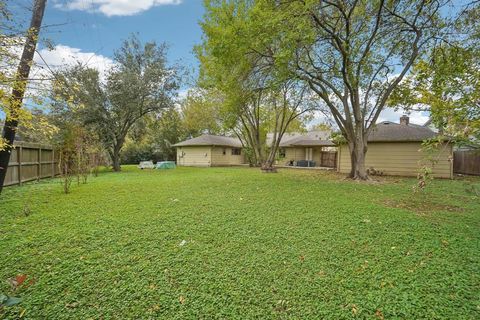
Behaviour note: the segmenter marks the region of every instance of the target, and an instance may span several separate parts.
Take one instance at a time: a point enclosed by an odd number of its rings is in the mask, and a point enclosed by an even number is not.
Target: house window
[[[284,148],[280,148],[279,151],[279,157],[281,158],[285,158],[286,156],[286,149]]]
[[[222,153],[224,155],[226,155],[226,148],[223,148]]]
[[[239,148],[232,148],[231,155],[241,155],[241,149]]]

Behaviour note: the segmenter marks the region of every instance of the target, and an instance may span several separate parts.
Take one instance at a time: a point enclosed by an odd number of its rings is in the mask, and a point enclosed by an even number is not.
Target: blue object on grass
[[[163,161],[161,162],[157,162],[156,166],[154,167],[157,169],[175,169],[176,167],[175,162],[171,161]]]

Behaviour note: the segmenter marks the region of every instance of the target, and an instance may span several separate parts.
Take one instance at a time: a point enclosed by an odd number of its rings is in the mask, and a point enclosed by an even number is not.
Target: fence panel
[[[54,150],[51,146],[47,146],[38,144],[22,142],[16,142],[15,147],[12,151],[5,179],[4,186],[19,184],[29,181],[50,177],[54,177],[58,172],[58,157]]]
[[[335,168],[336,166],[336,160],[337,152],[333,151],[322,151],[321,156],[321,165],[322,167],[326,167]]]
[[[480,175],[480,151],[454,151],[454,173],[459,174]]]

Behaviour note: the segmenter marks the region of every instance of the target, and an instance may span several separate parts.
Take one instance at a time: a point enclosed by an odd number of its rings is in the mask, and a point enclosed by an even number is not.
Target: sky
[[[43,59],[51,67],[72,63],[78,60],[91,67],[98,68],[102,74],[113,63],[112,58],[115,49],[120,47],[122,42],[134,32],[143,41],[165,42],[169,45],[168,58],[170,63],[177,63],[187,68],[194,76],[198,67],[198,63],[193,52],[193,46],[200,43],[202,34],[199,23],[204,13],[202,0],[48,0],[45,13],[41,37],[52,42],[54,46],[53,50],[46,49],[44,42],[39,45],[39,53],[34,60],[41,64]],[[23,22],[24,26],[28,26],[33,0],[9,0],[9,6],[14,14],[15,20]],[[389,109],[383,112],[379,121],[398,121],[403,112]],[[410,115],[412,123],[422,124],[428,120],[428,115],[423,113],[415,112]],[[183,94],[188,87],[188,81],[183,86]],[[323,121],[319,118],[312,123]]]
[[[201,29],[198,23],[203,15],[202,0],[48,0],[46,8],[41,36],[53,42],[56,50],[48,51],[41,43],[39,48],[41,54],[50,65],[72,62],[76,57],[82,61],[88,60],[90,65],[102,68],[102,64],[111,63],[111,58],[115,49],[120,47],[122,41],[128,38],[132,33],[136,33],[142,41],[154,41],[158,43],[166,42],[169,46],[168,58],[171,63],[180,63],[188,68],[193,68],[197,66],[196,59],[192,51],[194,45],[199,43],[201,38]],[[33,0],[10,0],[10,6],[21,15],[24,25],[28,25],[30,12],[25,9],[31,7]]]

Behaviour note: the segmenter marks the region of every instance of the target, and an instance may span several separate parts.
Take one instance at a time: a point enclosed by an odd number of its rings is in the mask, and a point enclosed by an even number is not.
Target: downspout
[[[340,172],[340,158],[341,150],[341,146],[340,144],[337,148],[337,160],[336,158],[337,162],[336,160],[337,164],[337,172]]]

